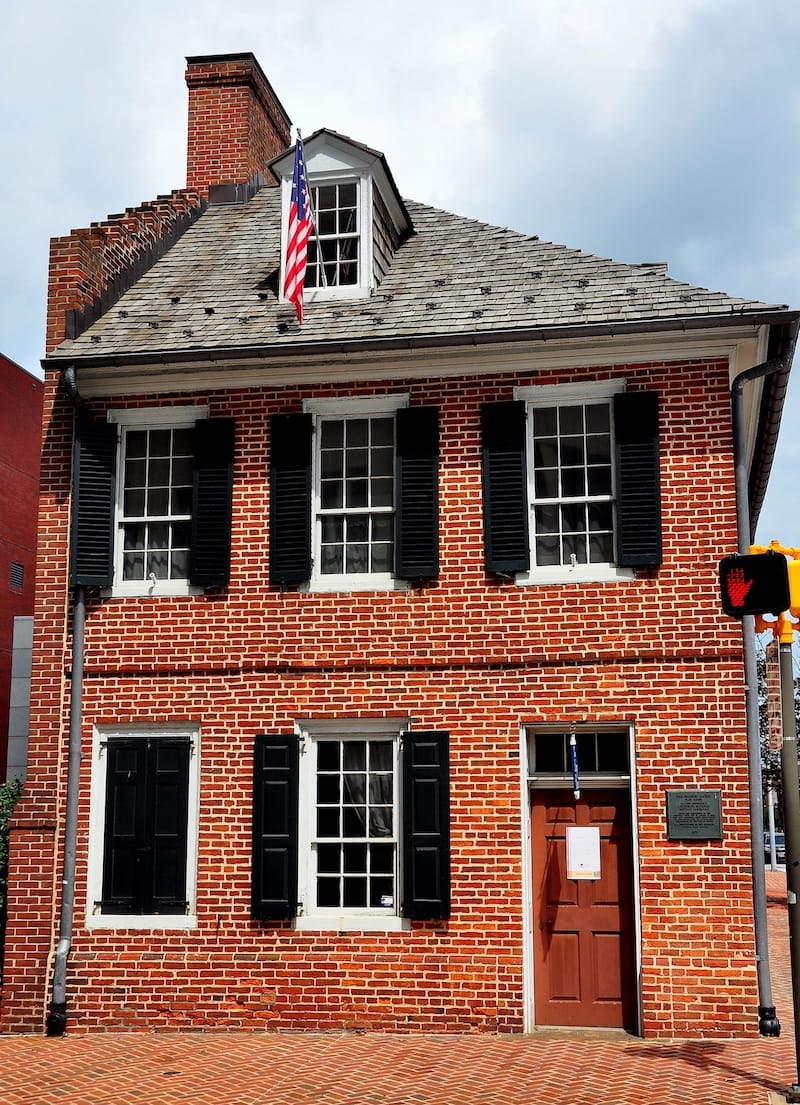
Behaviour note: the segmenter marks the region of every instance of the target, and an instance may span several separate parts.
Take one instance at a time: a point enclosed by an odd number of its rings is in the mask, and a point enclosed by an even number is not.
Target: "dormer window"
[[[410,218],[381,153],[328,130],[319,130],[303,142],[307,180],[315,229],[308,240],[304,303],[306,308],[326,301],[366,298],[377,288],[390,268],[394,254],[412,230]],[[282,189],[282,228],[281,259],[285,263],[294,155],[293,148],[271,163],[272,172],[280,180]],[[283,270],[280,276],[280,288],[285,287]]]
[[[359,187],[356,181],[319,185],[310,184],[311,201],[316,223],[316,233],[308,242],[308,262],[305,280],[305,288],[358,286],[360,251]]]

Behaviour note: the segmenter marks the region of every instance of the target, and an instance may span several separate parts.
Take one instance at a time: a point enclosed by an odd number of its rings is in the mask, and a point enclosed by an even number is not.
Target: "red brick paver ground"
[[[453,1036],[189,1034],[92,1034],[52,1039],[10,1036],[0,1038],[0,1105],[317,1105],[678,1105],[767,1105],[770,1093],[779,1093],[796,1079],[789,970],[784,874],[767,873],[773,989],[784,1031],[780,1039],[650,1042],[619,1035],[557,1032],[520,1036]]]

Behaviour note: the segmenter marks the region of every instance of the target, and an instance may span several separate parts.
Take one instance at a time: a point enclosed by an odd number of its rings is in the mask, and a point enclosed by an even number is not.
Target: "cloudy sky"
[[[0,207],[0,351],[33,372],[42,354],[48,239],[185,184],[186,55],[254,51],[290,116],[305,134],[326,125],[384,151],[403,194],[450,210],[626,262],[669,261],[671,275],[701,286],[800,308],[800,7],[796,0],[530,0],[482,0],[310,0],[298,5],[265,0],[138,0],[133,5],[106,0],[33,0],[5,7],[0,19],[0,122],[4,201]],[[800,512],[795,488],[800,467],[800,352],[771,485],[757,538],[800,548]]]

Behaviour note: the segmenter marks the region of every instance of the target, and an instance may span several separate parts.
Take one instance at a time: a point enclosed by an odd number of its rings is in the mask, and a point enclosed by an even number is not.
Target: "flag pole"
[[[322,286],[327,288],[327,280],[323,261],[321,245],[317,223],[316,212],[312,203],[310,183],[307,182],[308,191],[307,200],[309,211],[310,212],[314,229],[314,236],[317,247],[318,255],[318,265],[322,280]],[[299,126],[297,129],[297,140],[301,142],[301,134]]]

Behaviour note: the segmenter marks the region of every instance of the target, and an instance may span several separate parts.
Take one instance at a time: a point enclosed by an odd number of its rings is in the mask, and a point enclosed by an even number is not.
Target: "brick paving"
[[[0,1037],[0,1105],[317,1105],[607,1105],[762,1105],[781,1101],[781,1093],[795,1078],[784,874],[767,872],[773,991],[783,1027],[781,1039],[642,1041],[622,1034],[543,1032],[528,1036],[454,1036],[206,1034],[117,1034],[67,1035],[61,1039],[14,1036]]]

